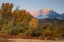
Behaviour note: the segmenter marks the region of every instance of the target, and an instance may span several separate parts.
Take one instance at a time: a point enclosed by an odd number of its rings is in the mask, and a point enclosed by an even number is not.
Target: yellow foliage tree
[[[37,18],[33,18],[29,23],[30,26],[35,28],[36,27],[38,26],[38,19]]]

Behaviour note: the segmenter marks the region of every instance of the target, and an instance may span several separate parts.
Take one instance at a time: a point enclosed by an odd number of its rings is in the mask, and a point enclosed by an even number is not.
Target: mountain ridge
[[[31,16],[38,18],[39,19],[51,18],[49,19],[60,19],[60,20],[64,19],[64,12],[63,14],[59,14],[51,9],[49,8],[45,8],[47,9],[42,9],[34,13],[35,14]]]

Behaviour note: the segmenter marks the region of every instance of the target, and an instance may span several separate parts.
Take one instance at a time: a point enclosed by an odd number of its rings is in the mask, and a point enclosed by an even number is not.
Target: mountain
[[[64,19],[64,12],[63,14],[59,14],[52,10],[53,9],[48,8],[46,9],[44,9],[40,10],[33,14],[37,14],[35,15],[37,16],[33,15],[32,16],[37,18],[40,19],[48,18],[53,19],[60,19],[60,20]]]

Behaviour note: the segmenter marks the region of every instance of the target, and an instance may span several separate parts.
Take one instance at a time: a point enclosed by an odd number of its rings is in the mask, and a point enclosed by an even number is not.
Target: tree
[[[56,20],[58,21],[54,21],[54,27],[60,27],[62,23],[60,20]]]
[[[52,29],[53,27],[51,23],[45,23],[41,25],[41,29],[42,29],[46,30],[44,29],[48,28]]]
[[[4,18],[10,18],[13,6],[14,6],[11,2],[10,4],[8,3],[2,3],[1,9],[3,17]]]
[[[52,30],[49,29],[51,28],[46,28],[43,33],[44,36],[46,37],[50,36],[51,38],[52,34]]]
[[[54,27],[53,36],[53,37],[57,37],[58,38],[62,37],[63,33],[62,32],[64,31],[60,30],[57,26],[55,29]]]
[[[32,18],[32,19],[29,23],[30,26],[36,28],[38,25],[38,19],[34,18]]]
[[[32,32],[31,36],[38,37],[41,35],[42,31],[41,32],[40,28],[32,28]]]
[[[15,25],[20,22],[27,23],[28,24],[29,20],[30,22],[31,17],[30,13],[25,10],[16,10],[18,11],[14,10],[12,16],[13,24]]]
[[[15,9],[12,13],[12,19],[11,19],[13,23],[14,27],[16,25],[17,15],[17,11]]]
[[[16,6],[16,11],[18,11],[20,7],[18,6]]]
[[[62,33],[63,35],[62,36],[64,37],[64,25],[62,25],[60,29],[61,31],[62,29]]]
[[[0,10],[0,14],[2,14],[1,8]]]
[[[12,29],[10,34],[13,35],[18,35],[18,32],[16,28],[14,28]]]

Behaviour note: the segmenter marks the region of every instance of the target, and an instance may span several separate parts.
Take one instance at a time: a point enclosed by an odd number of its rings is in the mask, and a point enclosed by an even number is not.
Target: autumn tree
[[[38,25],[38,19],[36,18],[32,18],[32,19],[29,23],[30,26],[36,28]]]
[[[16,6],[16,11],[18,11],[20,7],[18,6]]]
[[[44,36],[46,37],[50,36],[48,37],[52,37],[52,32],[53,32],[50,28],[46,28],[43,33]]]
[[[62,37],[63,33],[62,34],[63,31],[56,27],[55,29],[54,27],[53,36],[53,37],[57,37],[58,38]]]
[[[60,27],[62,23],[63,22],[59,20],[55,20],[57,21],[54,21],[54,27]]]
[[[46,23],[42,24],[40,28],[45,30],[47,28],[53,29],[53,27],[51,23]]]
[[[4,21],[3,20],[2,14],[0,14],[0,30],[2,26]]]
[[[0,9],[0,14],[1,12],[1,7]]]
[[[16,25],[16,24],[21,22],[26,23],[28,23],[30,21],[31,17],[30,13],[25,10],[16,10],[18,11],[14,10],[12,16],[13,23]]]
[[[12,9],[14,5],[11,3],[2,3],[1,9],[3,17],[4,18],[9,18],[11,15]]]
[[[42,33],[43,32],[39,29],[41,28],[32,28],[32,32],[31,36],[35,37],[39,37]]]
[[[62,35],[64,38],[64,25],[60,27],[62,28],[59,30],[62,30],[63,35]]]

